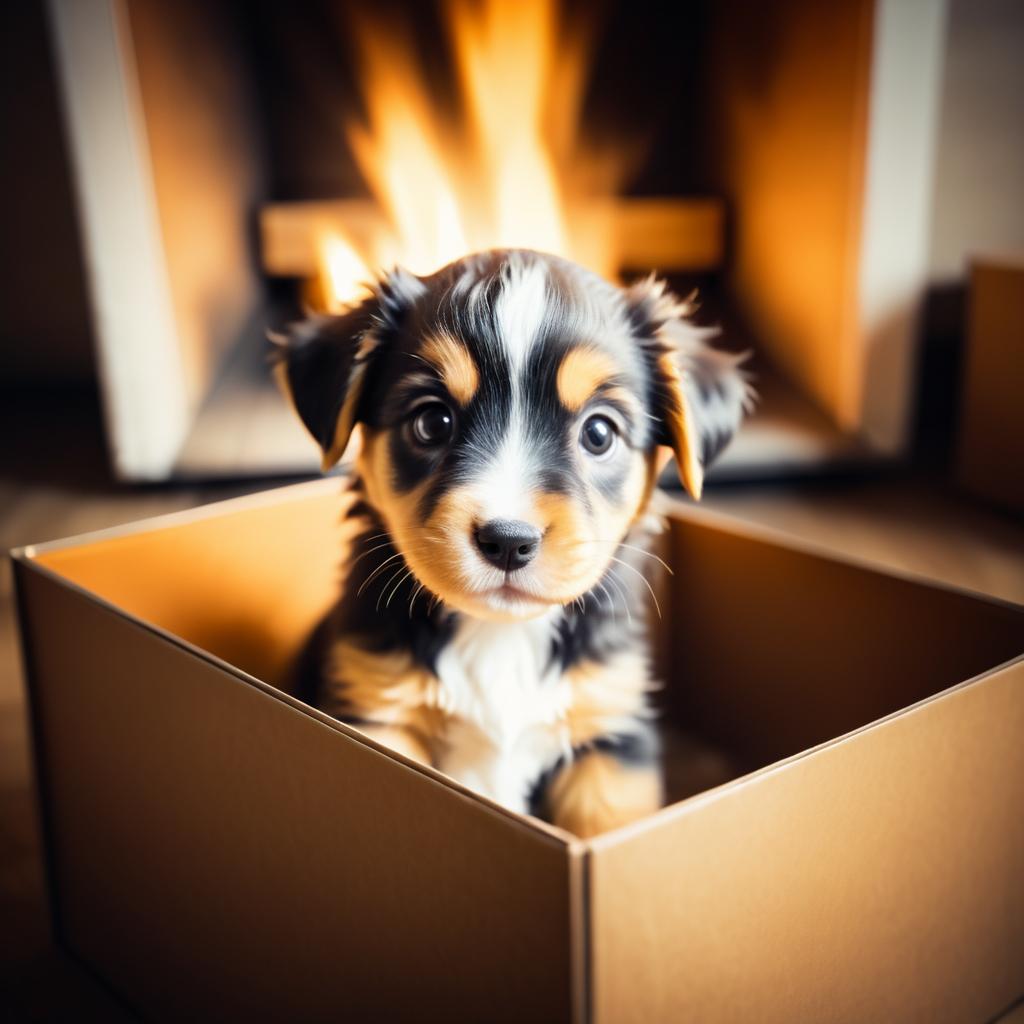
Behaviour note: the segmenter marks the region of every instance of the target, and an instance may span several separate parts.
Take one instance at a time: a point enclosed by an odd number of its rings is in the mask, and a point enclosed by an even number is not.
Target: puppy
[[[345,592],[306,648],[303,675],[306,699],[373,738],[518,812],[535,813],[580,836],[591,836],[646,815],[661,806],[662,790],[644,625],[654,558],[646,549],[657,524],[647,510],[666,446],[674,452],[683,483],[694,498],[700,496],[703,469],[732,436],[752,395],[736,358],[706,347],[706,331],[687,324],[690,308],[652,279],[623,291],[564,259],[516,249],[468,256],[423,279],[398,270],[381,280],[373,296],[343,315],[317,317],[294,326],[280,347],[276,371],[300,418],[322,449],[325,471],[340,458],[357,423],[362,434],[349,513],[361,531],[347,558]]]

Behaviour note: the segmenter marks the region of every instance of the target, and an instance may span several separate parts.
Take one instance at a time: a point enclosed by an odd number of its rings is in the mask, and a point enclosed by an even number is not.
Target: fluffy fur
[[[648,550],[658,521],[646,511],[661,463],[660,448],[673,449],[686,487],[699,498],[704,468],[733,434],[752,395],[735,358],[707,347],[706,332],[686,322],[691,309],[652,278],[624,291],[567,261],[527,251],[498,251],[467,257],[424,279],[397,270],[380,282],[373,296],[342,316],[314,318],[293,328],[280,349],[278,375],[329,466],[340,458],[357,423],[362,432],[350,514],[361,530],[347,560],[345,589],[303,654],[304,695],[331,713],[516,811],[537,813],[581,835],[592,835],[652,812],[662,799],[644,628],[656,558]]]

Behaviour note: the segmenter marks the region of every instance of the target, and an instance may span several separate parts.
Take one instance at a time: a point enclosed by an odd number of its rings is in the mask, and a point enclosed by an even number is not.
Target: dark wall
[[[459,103],[439,0],[310,0],[285,4],[275,0],[246,0],[238,8],[248,39],[271,161],[271,189],[275,199],[331,198],[366,194],[344,134],[347,120],[360,117],[361,107],[352,43],[352,19],[369,13],[377,20],[406,26],[439,106],[454,109]],[[625,144],[638,153],[626,189],[639,194],[676,195],[708,191],[702,34],[707,15],[707,0],[667,4],[644,0],[617,4],[606,0],[564,0],[564,23],[594,33],[594,61],[586,96],[584,118],[597,142]]]
[[[0,202],[2,214],[0,233],[0,381],[5,385],[91,383],[94,374],[88,303],[69,167],[45,8],[43,0],[14,0],[3,5],[3,29],[0,33]]]

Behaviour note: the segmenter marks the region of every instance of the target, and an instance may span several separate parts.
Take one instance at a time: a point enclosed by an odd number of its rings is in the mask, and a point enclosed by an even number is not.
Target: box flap
[[[745,771],[757,769],[868,724],[1024,653],[1024,609],[1000,601],[830,557],[723,522],[717,517],[685,511],[671,520],[670,556],[674,571],[664,623],[668,636],[664,698],[671,719],[725,752]]]
[[[388,1019],[426,1012],[440,1019],[568,1019],[572,1006],[570,863],[566,841],[407,766],[334,724],[96,601],[24,562],[18,569],[59,935],[76,953],[117,983],[135,1006],[160,1007],[163,1019]]]
[[[666,811],[644,823],[594,841],[590,854],[594,1019],[599,1024],[664,1020],[767,1021],[986,1020],[1024,989],[1024,743],[1024,659],[835,743]]]
[[[167,631],[274,685],[285,682],[292,659],[317,620],[338,596],[339,571],[347,535],[341,520],[347,501],[341,480],[333,479],[220,503],[64,542],[38,546],[30,551],[33,560],[138,618]]]

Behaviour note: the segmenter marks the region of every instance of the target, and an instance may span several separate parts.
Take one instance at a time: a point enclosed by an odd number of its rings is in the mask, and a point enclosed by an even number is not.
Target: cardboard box
[[[966,488],[990,502],[1024,513],[1024,406],[1020,400],[1024,389],[1024,253],[975,258],[971,266],[968,327],[964,360],[964,372],[957,470],[958,480]]]
[[[664,618],[668,715],[735,762],[738,778],[588,843],[495,806],[429,769],[412,764],[275,688],[293,651],[334,594],[339,534],[336,480],[289,488],[74,540],[14,553],[57,938],[136,1007],[156,1019],[634,1021],[982,1021],[1024,993],[1024,608],[831,558],[688,507],[674,509],[669,544],[676,571]]]

